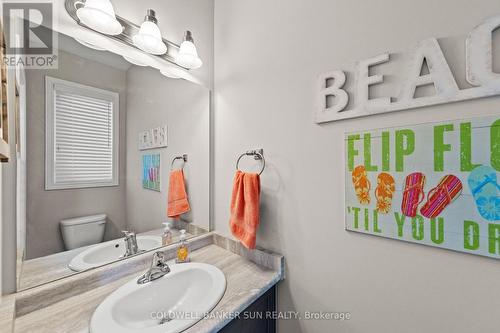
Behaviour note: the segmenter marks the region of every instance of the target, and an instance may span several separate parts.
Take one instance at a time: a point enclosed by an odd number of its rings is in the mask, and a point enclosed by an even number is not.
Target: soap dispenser
[[[181,231],[180,229],[180,240],[179,245],[177,251],[177,256],[176,263],[185,263],[190,261],[189,258],[189,250],[187,246],[186,235],[186,230],[182,229]]]
[[[164,222],[161,224],[165,227],[164,228],[162,236],[162,244],[163,246],[168,245],[172,243],[172,237],[171,226],[171,222]]]

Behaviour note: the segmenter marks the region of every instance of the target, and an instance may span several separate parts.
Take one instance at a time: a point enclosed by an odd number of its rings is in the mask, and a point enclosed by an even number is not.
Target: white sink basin
[[[208,264],[198,263],[171,264],[171,272],[154,281],[144,284],[137,284],[137,277],[116,290],[105,299],[96,309],[91,319],[90,328],[90,333],[108,333],[112,332],[129,333],[175,333],[183,331],[200,320],[214,308],[224,294],[226,286],[226,280],[224,274],[216,267]]]
[[[85,250],[73,258],[68,265],[71,270],[76,271],[81,271],[106,264],[122,258],[125,253],[125,243],[123,239],[114,240],[98,244]],[[146,236],[136,236],[138,246],[139,250],[143,250],[147,251],[162,246],[161,237],[144,235]]]

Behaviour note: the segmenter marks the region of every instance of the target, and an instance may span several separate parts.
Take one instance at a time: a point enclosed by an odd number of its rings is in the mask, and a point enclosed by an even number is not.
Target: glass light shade
[[[152,54],[159,55],[163,54],[167,51],[167,47],[162,40],[161,33],[157,25],[150,21],[144,21],[141,25],[138,33],[133,36],[133,42],[135,46],[144,51]]]
[[[138,59],[123,55],[122,57],[127,61],[132,64],[135,65],[145,67],[143,66],[148,66],[147,64],[139,60]]]
[[[181,78],[180,73],[178,74],[175,69],[170,69],[166,70],[162,69],[161,71],[160,69],[161,74],[169,78],[177,79]]]
[[[123,28],[119,22],[117,21],[113,7],[109,0],[86,0],[86,1],[83,7],[77,9],[76,14],[82,23],[92,29],[107,35],[117,35],[122,34]]]
[[[77,42],[89,48],[100,51],[104,51],[107,49],[103,48],[102,48],[91,43],[77,38],[74,38]]]
[[[190,41],[184,40],[181,45],[178,53],[176,57],[176,63],[185,68],[194,69],[198,68],[202,66],[202,61],[198,56],[196,48],[194,44]]]

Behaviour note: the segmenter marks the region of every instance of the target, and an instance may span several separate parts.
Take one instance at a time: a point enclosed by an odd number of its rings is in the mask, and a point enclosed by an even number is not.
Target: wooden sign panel
[[[500,258],[500,115],[462,120],[347,133],[345,137],[346,150],[345,225],[348,230],[495,258]]]

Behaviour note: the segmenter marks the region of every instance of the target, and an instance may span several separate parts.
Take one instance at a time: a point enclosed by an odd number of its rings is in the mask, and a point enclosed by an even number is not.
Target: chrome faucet
[[[162,277],[170,272],[170,268],[167,263],[165,256],[162,252],[154,252],[153,259],[150,267],[137,281],[138,284],[144,284],[153,281]]]
[[[136,254],[141,251],[139,251],[137,243],[136,234],[133,232],[127,231],[125,230],[121,232],[124,234],[125,247],[126,253],[125,251],[124,257],[128,257]]]

